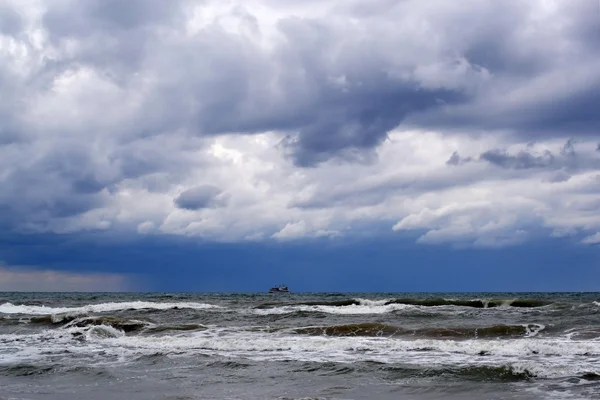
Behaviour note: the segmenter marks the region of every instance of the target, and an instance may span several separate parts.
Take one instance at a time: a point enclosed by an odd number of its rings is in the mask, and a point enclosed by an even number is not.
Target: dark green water
[[[203,294],[136,293],[94,294],[0,293],[0,398],[25,399],[401,399],[600,399],[600,293],[429,293]]]

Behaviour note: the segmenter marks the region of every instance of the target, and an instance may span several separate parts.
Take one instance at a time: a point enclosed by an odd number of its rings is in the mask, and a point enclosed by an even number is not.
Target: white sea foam
[[[60,318],[60,314],[67,315],[78,315],[88,313],[95,313],[117,311],[131,309],[151,309],[162,310],[175,308],[196,309],[210,309],[223,308],[219,306],[205,303],[183,302],[164,303],[141,301],[135,301],[133,302],[116,302],[93,304],[80,307],[55,307],[22,305],[15,305],[11,303],[4,303],[0,305],[0,313],[9,314],[44,315],[55,315]]]
[[[526,329],[526,335],[532,337],[538,335],[541,331],[545,329],[545,325],[539,324],[525,324],[523,325]]]
[[[324,362],[344,362],[375,361],[385,363],[400,363],[417,365],[440,366],[452,365],[456,366],[488,364],[493,366],[504,365],[516,368],[521,367],[540,377],[554,377],[569,376],[591,372],[600,373],[600,364],[592,362],[590,357],[583,354],[600,356],[600,343],[579,343],[556,340],[522,339],[510,340],[477,340],[461,341],[439,340],[403,340],[378,338],[332,337],[302,337],[253,334],[232,334],[221,336],[203,332],[194,335],[162,338],[138,337],[123,337],[105,340],[110,346],[148,353],[159,351],[164,352],[197,352],[227,356],[243,357],[259,360],[290,360]]]
[[[391,298],[388,299],[374,300],[359,298],[354,299],[360,303],[360,305],[369,306],[384,306],[389,302],[395,300]]]
[[[96,338],[116,338],[125,336],[124,332],[111,326],[101,324],[99,325],[93,326],[86,330],[86,337],[88,340]]]
[[[181,356],[213,355],[246,358],[257,360],[288,360],[322,362],[347,362],[374,361],[384,363],[399,363],[418,366],[426,365],[430,367],[497,366],[506,366],[525,369],[539,377],[550,378],[580,375],[586,373],[600,373],[600,342],[588,341],[575,341],[559,338],[529,338],[494,340],[456,340],[422,339],[412,340],[371,337],[336,337],[293,335],[284,332],[272,333],[240,331],[235,328],[214,328],[199,332],[187,332],[164,336],[127,336],[115,328],[101,325],[92,327],[51,330],[32,335],[0,335],[0,346],[11,350],[10,358],[18,360],[61,356],[66,349],[71,353],[64,355],[65,360],[73,359],[73,353],[86,362],[129,362],[140,356],[159,353]],[[84,333],[85,341],[77,341],[73,334]]]

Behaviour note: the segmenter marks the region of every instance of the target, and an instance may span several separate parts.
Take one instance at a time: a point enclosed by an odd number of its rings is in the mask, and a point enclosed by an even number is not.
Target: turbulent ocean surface
[[[586,293],[336,294],[70,294],[0,293],[0,399],[363,399],[600,399],[600,294]]]

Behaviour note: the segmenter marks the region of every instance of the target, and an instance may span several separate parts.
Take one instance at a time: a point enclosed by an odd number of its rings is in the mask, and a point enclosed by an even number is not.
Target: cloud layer
[[[211,240],[274,240],[385,234],[406,230],[423,243],[499,246],[521,243],[535,237],[573,236],[588,244],[599,242],[600,140],[600,22],[598,4],[587,0],[560,1],[470,0],[457,4],[443,0],[282,2],[277,0],[227,1],[90,1],[58,0],[53,2],[0,0],[0,229],[12,232],[75,232],[83,230],[121,230],[135,234],[192,234]]]

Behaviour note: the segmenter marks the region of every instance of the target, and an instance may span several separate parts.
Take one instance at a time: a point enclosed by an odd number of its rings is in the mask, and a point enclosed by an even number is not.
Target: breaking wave
[[[117,338],[122,337],[126,334],[123,331],[112,326],[100,324],[101,325],[96,325],[92,326],[86,331],[85,335],[88,340],[91,340],[95,338]]]
[[[125,319],[112,316],[100,316],[98,317],[84,317],[75,319],[65,325],[64,328],[78,327],[81,328],[97,326],[108,326],[123,332],[127,333],[141,330],[149,326],[150,322],[145,321]]]
[[[15,353],[11,357],[32,359],[32,349],[38,357],[45,358],[45,354],[61,354],[66,348],[79,353],[84,352],[100,361],[116,358],[117,362],[126,362],[144,355],[161,354],[183,355],[189,357],[214,355],[252,360],[353,363],[358,362],[376,362],[389,365],[400,364],[412,366],[431,365],[432,360],[456,367],[488,365],[510,365],[523,367],[538,377],[576,376],[588,373],[600,374],[600,370],[589,363],[590,357],[600,357],[600,342],[582,342],[544,338],[527,339],[526,335],[506,336],[501,340],[497,339],[498,332],[505,332],[505,328],[492,327],[489,336],[462,340],[442,340],[436,337],[405,338],[401,337],[393,339],[381,337],[347,335],[335,337],[322,335],[274,333],[206,329],[168,336],[127,335],[113,327],[102,325],[96,325],[86,328],[69,328],[71,329],[88,329],[82,332],[69,332],[54,330],[37,335],[0,335],[1,346],[21,349],[22,355]],[[380,326],[363,326],[362,330],[390,329]],[[77,344],[76,339],[84,339],[85,343]],[[100,347],[103,354],[96,353]]]
[[[258,315],[283,314],[300,312],[318,312],[330,314],[380,314],[423,307],[425,308],[436,307],[471,308],[485,309],[490,308],[537,308],[554,304],[546,301],[527,299],[483,300],[478,299],[470,300],[462,300],[438,298],[422,299],[399,298],[393,299],[373,300],[357,298],[333,301],[320,301],[276,303],[263,303],[253,308],[252,312]]]
[[[186,382],[194,382],[194,377],[206,376],[238,385],[254,381],[274,371],[296,387],[301,380],[312,377],[328,386],[364,381],[415,388],[438,398],[436,386],[452,396],[465,387],[472,388],[485,397],[487,393],[479,388],[551,388],[572,388],[576,394],[594,394],[576,398],[595,398],[600,388],[600,302],[598,294],[489,293],[367,294],[293,294],[281,296],[261,294],[7,294],[0,297],[0,379],[20,387],[24,379],[36,380],[48,390],[56,381],[53,377],[75,384],[104,381],[112,385],[116,377],[144,377],[143,385],[184,376]],[[482,386],[479,382],[503,383]],[[323,392],[325,398],[338,392]]]
[[[153,322],[148,320],[130,319],[108,315],[103,315],[99,316],[81,316],[77,317],[73,316],[68,318],[57,320],[56,316],[49,316],[31,317],[29,322],[53,325],[60,324],[62,329],[79,328],[90,328],[96,326],[103,326],[113,328],[124,333],[140,332],[141,331],[152,334],[173,331],[189,331],[207,329],[204,325],[196,323],[164,324],[157,325]]]
[[[7,302],[0,305],[0,313],[7,314],[40,315],[52,315],[56,317],[51,322],[59,322],[66,318],[71,318],[83,314],[130,310],[141,310],[148,309],[157,310],[180,309],[194,309],[198,310],[217,309],[221,309],[222,307],[215,305],[204,303],[183,302],[171,303],[140,301],[132,302],[117,302],[94,304],[78,307],[55,307],[24,305],[16,305]]]
[[[546,306],[553,303],[538,300],[522,299],[500,300],[461,300],[437,298],[427,299],[414,299],[404,298],[377,300],[371,300],[358,298],[330,301],[310,301],[294,303],[264,303],[251,308],[250,312],[257,315],[285,314],[302,312],[307,313],[348,314],[380,314],[409,309],[416,307],[440,307],[497,308],[501,307],[534,308]],[[0,305],[0,314],[10,315],[14,314],[32,316],[29,321],[39,323],[51,323],[68,322],[83,315],[130,310],[170,310],[183,309],[225,311],[233,311],[224,307],[212,304],[191,302],[164,302],[134,301],[132,302],[117,302],[94,304],[77,307],[51,307],[40,305],[17,305],[7,302]],[[238,312],[247,313],[248,309],[237,309]]]

